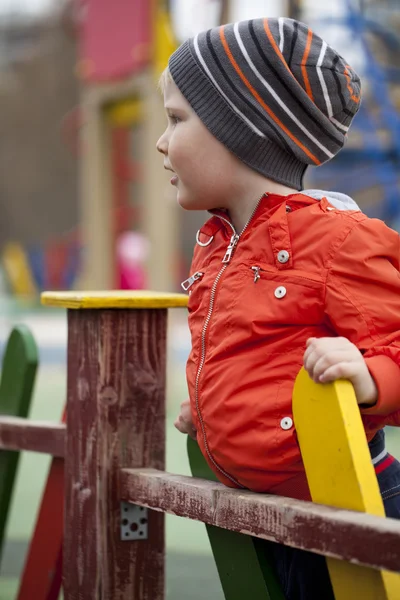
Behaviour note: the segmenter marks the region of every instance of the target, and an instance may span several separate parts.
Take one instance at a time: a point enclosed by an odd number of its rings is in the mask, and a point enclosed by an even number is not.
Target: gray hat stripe
[[[201,65],[216,88],[226,101],[231,107],[243,120],[255,133],[261,137],[265,137],[265,134],[263,133],[257,128],[251,122],[237,107],[226,95],[217,82],[213,76],[204,60],[199,48],[198,39],[198,35],[194,38],[193,43],[197,58],[200,61]]]
[[[342,133],[337,133],[336,128],[332,127],[328,131],[325,116],[324,118],[325,124],[321,124],[320,111],[317,107],[310,103],[307,94],[293,76],[288,82],[281,75],[274,65],[269,59],[262,47],[254,29],[252,21],[248,28],[258,54],[262,59],[262,64],[268,66],[271,71],[271,80],[279,97],[298,114],[300,109],[305,113],[301,117],[301,121],[306,125],[309,131],[316,137],[322,134],[334,144],[327,144],[328,149],[335,153],[342,145]],[[276,84],[278,81],[284,89],[280,89]],[[287,78],[287,71],[284,67],[284,74]],[[299,103],[299,97],[303,101]],[[284,115],[281,116],[285,119]]]
[[[234,82],[223,67],[212,43],[211,40],[210,32],[207,32],[206,40],[208,49],[214,61],[215,65],[209,65],[214,67],[219,70],[215,75],[216,79],[220,74],[229,86],[234,94],[238,97],[244,105],[243,110],[249,109],[255,113],[259,127],[263,127],[267,129],[266,133],[267,137],[273,136],[277,138],[289,153],[291,149],[280,129],[272,123],[265,123],[265,112],[256,101],[252,102],[245,94],[240,91],[241,87]]]
[[[322,43],[317,62],[316,63],[315,68],[321,88],[322,94],[325,104],[328,117],[332,124],[336,127],[340,134],[347,133],[348,128],[335,119],[333,115],[342,112],[342,106],[338,106],[338,102],[335,99],[335,95],[330,96],[328,89],[336,89],[336,83],[333,79],[332,73],[332,69],[326,66],[322,70],[322,66],[326,57],[331,49],[325,41],[321,40]]]
[[[291,42],[290,52],[289,57],[287,61],[287,64],[291,64],[292,62],[294,51],[295,46],[297,41],[299,24],[296,20],[293,25],[293,34]]]
[[[298,100],[294,93],[275,67],[274,66],[262,48],[254,30],[253,24],[251,21],[249,27],[251,36],[253,40],[258,52],[264,63],[268,65],[271,70],[273,76],[283,87],[289,95],[289,102],[293,102],[296,103],[296,109],[300,108],[298,105]],[[321,123],[312,114],[308,109],[307,105],[303,104],[301,108],[307,116],[314,124],[318,126],[319,131],[331,139],[337,146],[341,146],[341,142],[336,135],[331,135]],[[293,77],[290,82],[292,86],[295,84],[298,89],[299,87],[298,83]],[[304,92],[302,88],[297,92]],[[281,90],[278,91],[281,95]]]
[[[290,153],[292,152],[292,142],[287,137],[285,133],[272,119],[269,119],[264,107],[261,106],[256,98],[251,94],[234,68],[227,56],[216,30],[213,30],[214,35],[211,39],[210,32],[203,35],[198,36],[198,51],[197,56],[201,54],[209,69],[219,86],[226,82],[229,82],[229,90],[226,91],[233,103],[241,115],[245,114],[249,116],[249,107],[251,107],[253,124],[260,128],[267,137],[271,138],[271,129],[273,133],[273,139],[278,138],[278,142],[282,146]],[[229,47],[236,59],[240,50],[235,37],[233,31],[228,31],[227,36],[229,35]],[[277,112],[279,107],[275,107],[275,102],[272,109]],[[247,98],[243,106],[243,97]],[[232,48],[233,42],[237,48]],[[253,115],[256,110],[256,117]],[[220,61],[224,60],[225,64]]]
[[[236,82],[236,73],[231,64],[223,64],[221,60],[227,60],[226,56],[224,57],[219,44],[214,44],[211,39],[209,30],[204,38],[199,40],[199,48],[204,59],[214,78],[239,110],[247,116],[256,127],[265,133],[264,128],[265,121],[262,109],[253,98],[249,98],[248,94],[242,92],[242,87],[241,82]]]
[[[243,70],[248,65],[247,60],[243,52],[244,45],[240,46],[240,40],[236,35],[237,25],[233,24],[214,30],[214,48],[217,42],[220,38],[219,52],[227,57],[237,72],[233,75],[236,85],[251,98],[256,98],[260,105],[265,110],[264,123],[272,123],[280,129],[296,157],[303,162],[309,162],[317,165],[333,157],[334,153],[327,149],[302,123],[279,97],[273,88],[264,78],[260,78],[260,73],[253,71],[253,86],[249,81],[249,74],[244,75]],[[266,89],[270,92],[271,97],[267,99]],[[204,34],[200,34],[202,43],[204,40]],[[261,25],[263,20],[259,19],[257,24]],[[293,123],[288,123],[288,117],[292,119]],[[307,97],[307,101],[312,105],[311,100]],[[223,35],[217,34],[219,30]],[[251,64],[249,71],[252,71]]]
[[[225,52],[220,40],[215,34],[212,37],[209,32],[203,37],[199,38],[199,47],[205,61],[211,72],[226,94],[239,109],[244,114],[264,133],[265,119],[265,112],[254,97],[250,94],[242,82]],[[278,134],[278,127],[276,129]]]
[[[327,47],[327,43],[324,41],[322,45],[316,66],[316,70],[321,86],[322,91],[327,109],[329,119],[333,116],[333,112],[331,100],[328,91],[324,76],[322,72],[321,66],[326,53]]]
[[[252,36],[257,46],[258,51],[262,56],[265,63],[268,63],[275,76],[291,96],[289,102],[294,103],[294,110],[297,112],[302,109],[310,120],[305,123],[303,115],[302,121],[310,131],[311,129],[315,136],[323,135],[327,147],[335,154],[343,145],[343,131],[348,131],[336,126],[338,124],[331,121],[328,115],[321,113],[321,106],[310,99],[307,93],[299,83],[296,77],[288,78],[285,70],[283,74],[286,80],[282,80],[279,73],[270,62],[266,53],[261,46],[260,41],[257,37],[254,31],[253,21],[249,24]],[[322,39],[313,34],[313,39],[308,60],[310,63],[307,67],[308,72],[312,74],[312,69],[316,70],[317,60],[320,56],[323,43],[328,49],[329,47]],[[318,92],[321,97],[325,96],[323,89],[321,87],[321,78],[324,79],[321,71],[321,77],[317,72],[317,77],[314,78],[313,84],[318,86]],[[290,52],[291,57],[298,37],[294,34],[293,38],[294,42]],[[289,21],[297,31],[298,27],[296,22],[286,19],[282,20]],[[305,49],[300,47],[299,52],[301,59]],[[299,73],[302,82],[303,80],[303,74]],[[274,30],[272,24],[270,27],[272,33]],[[323,103],[325,109],[326,103],[326,97]],[[287,53],[284,48],[283,58],[285,59],[284,53]],[[329,144],[327,138],[334,144]],[[294,66],[301,67],[300,63]],[[318,130],[313,126],[317,126]]]
[[[234,32],[241,51],[242,55],[258,80],[268,92],[270,97],[274,99],[278,110],[273,111],[278,115],[281,121],[285,121],[285,115],[283,115],[282,111],[288,116],[301,132],[307,136],[311,142],[329,158],[331,158],[335,155],[327,149],[303,124],[299,118],[295,115],[287,104],[283,101],[275,90],[261,74],[256,68],[247,51],[244,45],[238,29],[238,25],[234,24]]]
[[[342,133],[338,133],[333,125],[327,122],[326,116],[321,114],[320,108],[312,102],[305,91],[295,78],[290,76],[284,57],[278,57],[266,37],[264,28],[259,27],[259,31],[255,31],[252,22],[249,26],[251,41],[255,44],[254,51],[249,43],[245,45],[254,62],[259,65],[258,70],[262,69],[264,77],[271,85],[279,97],[314,138],[318,140],[322,139],[327,150],[335,154],[342,145]],[[326,154],[321,154],[321,149],[310,144],[306,137],[301,127],[297,134],[307,146],[310,145],[319,154],[322,161],[326,160]],[[275,109],[283,122],[287,123],[287,117],[282,110],[282,106],[277,106]],[[322,97],[322,93],[318,89],[319,96]],[[265,68],[270,68],[270,74]],[[293,129],[293,134],[298,130]],[[292,124],[288,128],[291,130]],[[314,78],[316,79],[316,72]]]
[[[241,32],[233,38],[233,31],[226,32],[226,42],[229,46],[229,50],[240,67],[248,81],[261,97],[264,104],[264,123],[269,122],[280,129],[286,137],[289,144],[293,149],[293,138],[282,128],[275,124],[274,115],[282,123],[288,122],[288,116],[295,122],[289,125],[289,131],[293,134],[323,162],[332,157],[342,145],[338,138],[343,138],[343,134],[336,131],[336,127],[324,117],[325,127],[320,123],[318,117],[322,112],[311,102],[306,93],[294,78],[290,78],[290,84],[296,87],[297,95],[302,95],[310,105],[305,115],[300,115],[300,111],[304,108],[305,102],[299,102],[299,98],[293,97],[293,93],[287,94],[287,86],[284,90],[280,89],[275,78],[267,72],[265,61],[260,61],[256,47],[252,47],[253,39],[249,35],[245,46],[242,42],[247,30],[242,27]],[[255,97],[243,83],[239,75],[235,73],[233,83],[240,88],[251,98]],[[262,65],[265,78],[261,77],[259,70],[254,67],[253,61],[249,62],[249,52],[255,61]],[[304,160],[302,148],[298,147],[297,151],[299,159]],[[279,58],[281,69],[287,73],[287,69]],[[326,146],[322,145],[319,141],[322,133]],[[271,92],[271,96],[267,99],[266,89]],[[330,131],[337,133],[335,137],[331,136]],[[271,117],[268,108],[274,113]],[[317,118],[311,116],[312,110]],[[271,81],[272,85],[268,83],[267,79]],[[263,29],[263,36],[265,39],[265,33]]]
[[[206,35],[200,37],[198,41],[201,53],[208,67],[216,80],[226,94],[240,111],[250,119],[252,123],[266,135],[269,136],[272,128],[274,138],[279,137],[278,143],[284,144],[284,135],[278,126],[274,123],[269,123],[268,129],[265,127],[266,123],[265,112],[263,108],[244,85],[227,55],[216,32],[211,36],[208,31]]]
[[[333,61],[333,63],[332,74],[336,84],[336,91],[339,99],[340,99],[342,106],[342,111],[346,110],[346,106],[347,104],[342,91],[342,86],[338,75],[336,71],[336,68],[339,61],[339,56],[336,56]]]
[[[341,86],[340,80],[336,73],[332,69],[328,68],[321,68],[321,71],[328,90],[330,90],[330,95],[332,108],[332,112],[329,118],[331,122],[333,117],[342,122],[344,117],[343,104],[344,96],[340,97],[336,92],[338,86]],[[351,113],[352,117],[354,116],[354,113]]]
[[[347,131],[348,127],[342,128],[345,113],[352,119],[359,108],[360,101],[355,101],[350,97],[354,94],[358,97],[360,90],[360,81],[357,75],[340,55],[317,35],[313,33],[311,47],[308,55],[306,68],[309,76],[313,95],[317,91],[317,99],[319,87],[313,72],[317,64],[322,46],[326,44],[326,52],[320,68],[331,94],[330,98],[333,108],[334,121],[331,121],[330,116],[325,113],[325,105],[317,103],[317,107],[320,111],[322,119],[328,119],[329,125],[325,120],[325,127],[330,127],[332,123],[338,129],[342,147],[344,141],[342,132]],[[306,40],[309,31],[306,25],[289,19],[284,18],[285,24],[285,29],[292,30],[293,34],[293,41],[288,65],[298,82],[303,82],[302,74],[295,68],[303,65],[297,64],[304,59],[304,47],[295,48],[295,44],[301,42],[301,36],[297,34],[303,31],[303,35]],[[292,63],[292,54],[294,47],[301,60],[297,59]],[[269,19],[271,33],[273,30],[275,20]],[[356,88],[353,92],[349,89],[348,79],[351,83],[351,88]],[[301,102],[303,109],[306,103]],[[346,68],[348,77],[344,73]],[[328,133],[326,128],[324,134]]]

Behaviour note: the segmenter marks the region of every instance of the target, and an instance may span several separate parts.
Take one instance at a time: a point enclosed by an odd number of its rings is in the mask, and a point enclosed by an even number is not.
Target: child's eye
[[[170,122],[174,125],[175,125],[181,121],[181,119],[177,116],[173,114],[170,114],[169,117]]]

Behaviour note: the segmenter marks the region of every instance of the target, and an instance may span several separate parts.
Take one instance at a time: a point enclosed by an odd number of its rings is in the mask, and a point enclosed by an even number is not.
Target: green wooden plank
[[[31,401],[38,362],[38,350],[34,339],[29,329],[22,324],[13,329],[8,340],[6,349],[4,354],[0,384],[0,415],[10,416],[27,417]],[[0,451],[0,560],[2,551],[6,524],[11,502],[13,489],[15,482],[20,452]]]
[[[284,600],[284,596],[276,579],[268,560],[267,544],[262,540],[243,534],[226,530],[210,525],[206,525],[207,532],[226,600],[242,600],[246,598],[253,600]],[[188,436],[188,442],[187,447],[191,472],[194,477],[217,481],[216,477],[209,467],[202,454],[197,443]]]

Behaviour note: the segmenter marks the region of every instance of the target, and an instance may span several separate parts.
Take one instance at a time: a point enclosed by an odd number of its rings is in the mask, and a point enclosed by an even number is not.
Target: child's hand
[[[185,400],[185,401],[181,403],[181,409],[180,413],[174,423],[174,426],[182,433],[190,435],[194,439],[196,439],[196,429],[194,428],[191,415],[190,402],[189,400]]]
[[[378,393],[376,385],[369,371],[366,363],[361,353],[356,346],[347,339],[342,337],[332,338],[324,337],[326,338],[311,338],[307,340],[307,347],[304,357],[304,367],[312,379],[318,383],[322,383],[331,382],[338,379],[345,379],[350,380],[354,388],[358,404],[368,405],[372,405],[376,403],[378,398]]]

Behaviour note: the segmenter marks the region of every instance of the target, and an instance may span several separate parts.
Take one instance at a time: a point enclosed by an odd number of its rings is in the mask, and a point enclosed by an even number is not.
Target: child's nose
[[[167,155],[167,150],[168,146],[165,132],[164,132],[159,139],[156,144],[156,147],[159,152],[165,155],[166,153]]]

